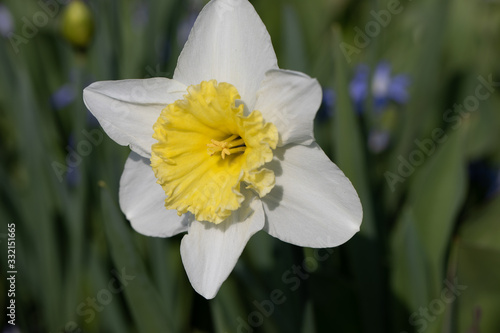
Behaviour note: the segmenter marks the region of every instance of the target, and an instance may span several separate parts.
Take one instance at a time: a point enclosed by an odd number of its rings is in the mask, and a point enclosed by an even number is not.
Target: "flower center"
[[[209,221],[217,224],[223,221],[242,205],[244,197],[240,191],[242,183],[262,198],[274,187],[275,181],[274,172],[261,166],[271,161],[278,141],[278,131],[272,123],[265,123],[260,111],[254,111],[245,117],[243,103],[235,103],[241,98],[236,88],[228,83],[220,83],[213,80],[188,87],[187,93],[182,100],[178,100],[164,108],[153,127],[154,131],[153,138],[159,141],[152,145],[151,165],[158,182],[166,193],[165,205],[166,209],[176,209],[179,215],[189,212],[193,213],[198,221]]]
[[[222,159],[225,159],[225,155],[230,155],[236,153],[245,152],[246,147],[243,139],[238,135],[234,134],[228,138],[223,141],[219,141],[212,139],[210,144],[207,144],[208,149],[207,150],[209,155],[212,156],[217,152],[221,152]]]

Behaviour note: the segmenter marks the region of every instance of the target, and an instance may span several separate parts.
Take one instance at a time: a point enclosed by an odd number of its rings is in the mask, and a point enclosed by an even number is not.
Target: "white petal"
[[[313,123],[315,115],[321,103],[322,97],[322,89],[316,79],[313,79],[303,73],[278,69],[268,71],[263,81],[257,94],[257,98],[255,109],[261,111],[266,122],[272,122],[277,128],[280,135],[280,141],[278,145],[282,146],[289,143],[311,144],[314,140],[313,127]]]
[[[273,68],[277,68],[277,61],[270,37],[263,23],[253,7],[247,0],[213,0],[207,4],[199,15],[192,29],[188,39],[179,58],[173,78],[187,85],[198,84],[202,81],[214,79],[220,82],[227,82],[233,84],[238,90],[243,100],[251,112],[255,102],[255,95],[266,71]]]
[[[163,78],[152,78],[140,80],[100,81],[92,84],[83,90],[83,98],[87,107],[98,120],[100,124],[111,139],[121,145],[129,145],[132,150],[144,157],[150,157],[151,151],[151,146],[155,141],[152,137],[154,131],[152,127],[162,110],[169,104],[183,97],[186,92],[186,86],[174,80]]]
[[[163,237],[169,237],[179,233],[187,231],[188,227],[189,219],[188,215],[178,216],[176,210],[167,210],[164,205],[165,197],[165,193],[160,185],[156,183],[156,179],[152,170],[149,159],[144,158],[133,152],[131,152],[126,162],[124,170],[120,180],[119,199],[120,207],[135,230],[140,233],[148,236]]]
[[[266,230],[269,234],[286,242],[300,246],[318,248],[338,246],[352,237],[359,229],[362,218],[362,208],[357,194],[351,183],[337,166],[331,162],[317,144],[309,146],[296,145],[277,149],[275,156],[284,156],[282,161],[275,160],[268,165],[276,171],[276,185],[270,193],[262,199],[266,216]]]
[[[181,244],[181,254],[184,266],[191,284],[196,291],[207,299],[214,298],[222,284],[227,278],[235,266],[238,259],[251,236],[263,228],[265,217],[260,199],[254,199],[250,205],[246,203],[228,219],[217,225],[209,222],[193,221],[189,228],[188,234],[183,237]]]

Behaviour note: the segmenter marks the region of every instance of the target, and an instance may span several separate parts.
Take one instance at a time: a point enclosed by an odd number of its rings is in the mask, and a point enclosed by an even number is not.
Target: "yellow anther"
[[[235,134],[223,141],[218,141],[211,138],[211,143],[207,144],[207,151],[210,156],[213,156],[216,152],[221,152],[221,156],[223,160],[227,156],[235,153],[244,152],[246,148],[244,140],[238,135]]]

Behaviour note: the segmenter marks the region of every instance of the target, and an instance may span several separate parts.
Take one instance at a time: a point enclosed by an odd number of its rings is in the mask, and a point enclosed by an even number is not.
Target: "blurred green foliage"
[[[63,17],[67,1],[0,1],[0,9],[9,11],[14,25],[9,28],[5,14],[1,14],[0,81],[0,207],[1,275],[7,274],[7,224],[16,224],[16,323],[22,332],[429,332],[492,333],[500,332],[500,199],[499,194],[500,140],[500,2],[481,0],[357,0],[252,0],[270,33],[282,68],[300,70],[318,79],[326,91],[335,91],[335,102],[328,110],[333,116],[317,117],[316,140],[352,181],[362,200],[365,214],[361,232],[343,246],[318,252],[285,244],[261,232],[251,239],[236,267],[214,300],[207,301],[193,291],[182,267],[179,250],[181,236],[165,239],[149,238],[134,232],[117,206],[118,181],[129,150],[110,141],[87,112],[81,98],[83,88],[93,81],[161,76],[171,77],[192,21],[204,3],[199,1],[163,0],[88,1],[91,18]],[[350,86],[358,64],[368,64],[370,82],[376,82],[375,67],[383,60],[391,64],[394,73],[405,73],[411,80],[408,103],[389,103],[377,109],[372,83],[359,113]],[[381,128],[389,139],[379,152],[370,148],[371,132]],[[0,301],[5,310],[10,298],[2,291]],[[70,37],[83,25],[83,38]],[[8,280],[1,278],[0,289],[9,290]],[[7,328],[9,317],[0,317],[0,326]],[[313,259],[315,267],[304,265]]]

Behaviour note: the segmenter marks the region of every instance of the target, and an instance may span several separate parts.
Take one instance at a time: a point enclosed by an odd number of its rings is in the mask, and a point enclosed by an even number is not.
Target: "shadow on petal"
[[[280,204],[283,198],[284,193],[284,189],[283,186],[276,185],[266,197],[266,200],[269,196],[269,199],[265,201],[268,208],[268,209],[272,211],[276,209]]]

